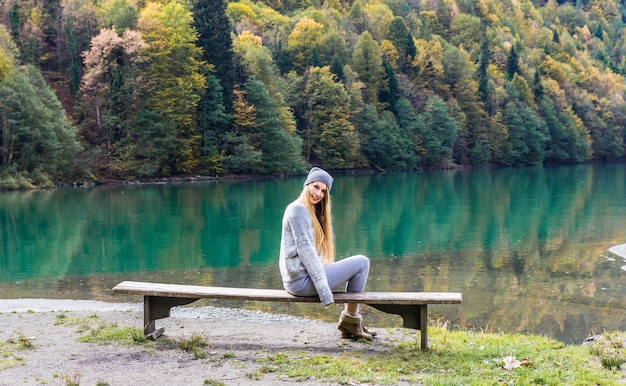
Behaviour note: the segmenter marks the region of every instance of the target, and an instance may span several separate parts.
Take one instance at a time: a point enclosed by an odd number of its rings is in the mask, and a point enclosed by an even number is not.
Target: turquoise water
[[[334,221],[339,256],[361,253],[373,259],[368,291],[461,291],[465,302],[460,306],[431,307],[435,314],[451,321],[454,327],[513,332],[531,332],[548,335],[567,342],[579,342],[592,332],[626,328],[623,260],[607,251],[610,246],[626,242],[626,168],[624,164],[508,169],[488,169],[379,174],[362,176],[337,175],[333,187]],[[109,291],[120,280],[146,280],[206,285],[281,288],[277,262],[282,210],[299,193],[303,177],[241,182],[218,182],[168,185],[116,186],[24,192],[0,192],[0,299],[41,297],[129,301]],[[258,303],[234,305],[335,320],[336,313],[314,306],[290,306]],[[398,321],[372,311],[370,316],[380,324],[398,325]]]

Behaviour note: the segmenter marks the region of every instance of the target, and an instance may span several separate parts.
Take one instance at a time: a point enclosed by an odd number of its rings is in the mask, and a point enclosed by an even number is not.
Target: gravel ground
[[[280,352],[301,352],[333,354],[355,351],[382,353],[389,351],[401,339],[415,339],[414,335],[404,333],[402,329],[382,329],[372,344],[340,339],[335,324],[286,315],[264,313],[259,311],[216,307],[188,307],[172,309],[171,317],[157,321],[157,327],[165,327],[165,335],[154,342],[140,345],[128,345],[83,343],[77,339],[87,334],[75,325],[58,323],[60,314],[67,318],[84,318],[97,315],[96,324],[115,324],[119,326],[140,327],[142,323],[142,304],[124,304],[89,301],[22,299],[18,300],[0,300],[0,364],[0,385],[153,385],[202,385],[209,381],[219,381],[226,385],[284,385],[297,383],[284,375],[271,373],[265,374],[259,379],[250,376],[264,366],[258,360]],[[176,340],[200,334],[207,343],[205,358],[199,359],[177,347]],[[33,348],[17,350],[7,349],[7,342],[16,341],[26,339],[32,343]],[[297,384],[302,386],[332,384],[311,379]]]

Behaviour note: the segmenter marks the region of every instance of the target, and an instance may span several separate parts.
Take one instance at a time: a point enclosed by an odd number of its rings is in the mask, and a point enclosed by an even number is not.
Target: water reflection
[[[590,333],[625,328],[622,259],[608,253],[608,246],[626,242],[624,207],[626,188],[624,165],[589,165],[554,168],[442,171],[337,177],[332,191],[339,256],[362,253],[372,257],[372,275],[367,290],[384,291],[459,291],[464,293],[464,305],[431,307],[458,327],[545,334],[567,342],[579,342]],[[130,300],[109,291],[120,280],[145,280],[194,284],[281,288],[277,264],[281,215],[285,205],[296,197],[301,188],[301,178],[244,182],[151,186],[123,186],[36,192],[6,192],[0,194],[0,297],[59,297],[121,301]],[[236,305],[334,320],[337,314],[312,305],[243,304]],[[398,321],[370,310],[379,325],[396,325]]]

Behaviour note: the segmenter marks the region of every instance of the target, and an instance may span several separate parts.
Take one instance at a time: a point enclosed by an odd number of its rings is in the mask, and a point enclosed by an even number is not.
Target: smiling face
[[[315,181],[307,185],[307,191],[310,202],[315,205],[319,203],[323,200],[327,193],[328,188],[326,184],[319,181]]]

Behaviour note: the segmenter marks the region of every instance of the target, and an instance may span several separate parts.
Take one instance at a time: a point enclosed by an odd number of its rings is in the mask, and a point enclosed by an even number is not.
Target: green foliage
[[[245,89],[250,104],[255,106],[256,114],[253,125],[248,133],[251,143],[260,151],[262,161],[258,172],[266,174],[275,173],[293,173],[305,170],[301,152],[302,141],[296,136],[290,133],[289,127],[284,126],[281,108],[270,96],[265,84],[252,77],[245,83]]]
[[[305,127],[302,133],[305,144],[305,153],[308,160],[318,159],[326,168],[351,168],[357,166],[360,156],[360,143],[354,127],[350,121],[350,115],[351,111],[350,98],[343,85],[336,80],[328,67],[312,68],[306,81],[305,89],[302,97],[305,108],[308,112]]]
[[[139,12],[135,4],[130,2],[127,0],[109,0],[103,2],[103,8],[104,8],[111,26],[115,27],[118,34],[122,34],[126,29],[135,29],[139,16]]]
[[[231,126],[231,116],[226,112],[226,108],[223,103],[223,90],[219,81],[214,75],[210,74],[207,77],[207,92],[202,98],[199,103],[197,116],[199,129],[202,136],[202,141],[200,147],[201,160],[200,167],[204,172],[219,173],[222,169],[219,150],[223,136],[227,133]]]
[[[72,169],[76,154],[80,149],[75,128],[68,121],[57,97],[47,85],[39,71],[31,65],[20,70],[14,69],[0,84],[0,145],[0,166],[5,169],[5,178],[20,178],[27,175],[33,185],[49,185],[52,179],[60,179],[71,177]]]
[[[454,143],[456,142],[457,134],[460,130],[458,124],[450,114],[447,106],[441,98],[435,96],[428,99],[425,112],[419,117],[416,130],[419,137],[420,148],[423,152],[422,159],[423,166],[449,166],[452,162],[452,155]]]
[[[232,91],[235,81],[235,66],[231,35],[232,27],[230,22],[226,15],[226,0],[199,0],[194,3],[193,10],[193,20],[194,26],[198,33],[198,46],[203,49],[203,60],[212,65],[215,70],[213,75],[218,78],[222,93],[223,100],[221,102],[226,111],[230,111],[232,99]]]
[[[360,36],[353,53],[351,65],[365,86],[363,94],[365,103],[377,103],[379,93],[384,86],[383,81],[385,75],[380,48],[370,33],[366,31]]]
[[[141,110],[135,116],[136,122],[131,122],[136,129],[133,132],[133,136],[124,138],[118,142],[115,146],[120,169],[127,175],[143,178],[149,177],[166,176],[173,173],[175,166],[173,161],[177,157],[176,139],[176,131],[173,123],[167,121],[158,113],[147,110]]]
[[[360,130],[360,138],[362,145],[362,151],[371,165],[375,168],[379,170],[399,168],[406,169],[412,168],[416,166],[415,156],[412,147],[411,143],[401,130],[392,113],[388,111],[384,111],[379,115],[374,105],[367,105],[364,112],[364,123]]]
[[[509,135],[507,143],[507,150],[503,162],[508,165],[524,164],[535,165],[540,164],[544,161],[545,151],[546,133],[544,132],[545,122],[537,116],[536,112],[521,103],[512,102],[508,104],[504,114],[504,122],[507,126]]]
[[[516,50],[514,46],[511,46],[508,57],[507,58],[507,69],[506,67],[507,75],[508,79],[512,79],[514,75],[519,73],[519,58]]]

